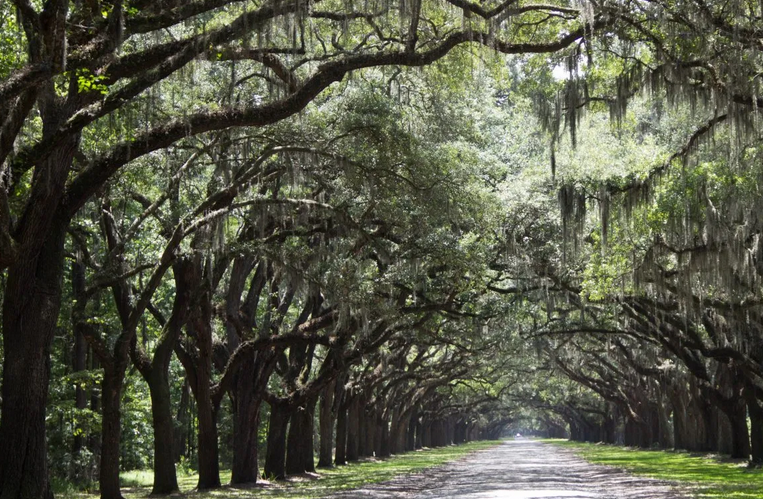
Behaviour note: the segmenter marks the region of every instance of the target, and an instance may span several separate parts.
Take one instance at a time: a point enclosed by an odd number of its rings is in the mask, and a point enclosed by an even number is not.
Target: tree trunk
[[[341,398],[340,401],[337,413],[336,434],[336,441],[335,464],[338,465],[342,465],[347,463],[346,451],[347,447],[347,406]],[[341,397],[344,398],[346,394],[342,393]]]
[[[704,430],[702,450],[708,452],[715,452],[719,450],[718,433],[717,429],[718,425],[718,409],[704,399],[701,412],[702,416]]]
[[[271,403],[271,408],[267,438],[267,443],[266,458],[264,470],[265,476],[269,478],[282,479],[286,477],[285,463],[286,449],[287,426],[289,419],[290,408],[287,403],[278,401]]]
[[[50,371],[50,350],[59,315],[63,266],[63,251],[66,222],[60,221],[49,229],[47,225],[40,227],[42,238],[48,232],[42,249],[32,253],[20,252],[19,259],[8,269],[2,310],[3,360],[2,399],[0,426],[0,498],[42,499],[52,497],[48,481],[45,420]]]
[[[362,396],[359,406],[358,417],[358,453],[359,457],[366,457],[370,455],[365,451],[368,447],[368,432],[366,427],[367,423],[367,420],[364,408],[367,406],[367,396]]]
[[[217,419],[218,406],[212,399],[212,365],[213,347],[211,290],[204,289],[198,300],[200,306],[194,310],[189,325],[189,336],[195,335],[198,353],[194,356],[186,353],[181,349],[177,349],[190,380],[192,389],[196,403],[198,423],[198,444],[197,448],[199,480],[197,486],[199,490],[215,489],[221,486],[219,469]],[[210,282],[205,282],[200,286],[208,287]],[[203,275],[199,270],[196,275]],[[196,265],[201,265],[197,260]]]
[[[153,369],[147,380],[151,398],[152,422],[154,433],[154,477],[152,495],[168,494],[179,490],[175,466],[174,451],[175,447],[174,432],[174,423],[172,414],[170,388],[167,369]]]
[[[429,448],[433,447],[432,440],[432,423],[427,417],[422,423],[423,429],[422,428],[421,448]]]
[[[211,398],[208,394],[197,399],[198,421],[198,464],[199,478],[197,488],[200,490],[212,489],[221,487],[220,475],[219,470],[217,419],[217,412],[211,400]],[[207,390],[209,390],[209,386],[207,381]]]
[[[747,423],[747,406],[743,399],[733,401],[730,405],[723,408],[723,411],[730,424],[731,441],[730,454],[732,458],[746,459],[750,459],[750,441]]]
[[[406,436],[406,442],[405,451],[412,451],[416,449],[416,434],[418,422],[418,410],[414,409],[411,414],[408,425],[408,430]]]
[[[390,438],[389,449],[390,455],[397,454],[400,452],[400,428],[401,422],[400,420],[402,416],[399,406],[395,406],[392,412],[390,427]]]
[[[393,411],[394,413],[391,427],[390,448],[391,454],[398,454],[404,452],[407,432],[407,426],[409,419],[409,412],[397,408]]]
[[[377,428],[376,421],[376,408],[372,406],[363,411],[365,439],[364,437],[365,446],[363,451],[363,455],[368,456],[372,456],[375,454],[376,434],[377,434],[376,429]]]
[[[336,389],[336,381],[333,381],[324,388],[320,398],[319,415],[319,433],[320,439],[319,458],[318,467],[331,467],[333,463],[333,436],[335,415],[333,410],[334,402],[334,393]]]
[[[121,397],[125,368],[121,366],[106,365],[102,385],[102,427],[100,473],[100,493],[102,499],[122,499],[119,480],[120,445],[121,429]]]
[[[390,457],[391,453],[390,438],[390,433],[389,422],[385,418],[381,417],[378,420],[379,431],[378,435],[379,439],[377,457],[385,458]]]
[[[183,383],[179,405],[175,422],[174,439],[173,450],[175,462],[180,462],[181,457],[187,457],[188,441],[190,437],[189,433],[190,419],[191,421],[190,400],[188,382],[187,377]]]
[[[751,463],[755,465],[763,464],[763,408],[755,397],[753,391],[745,389],[745,394],[748,404],[748,408],[751,426],[750,430],[751,450]]]
[[[303,406],[298,408],[292,412],[287,441],[286,466],[286,475],[297,474],[315,471],[314,459],[313,436],[314,422],[315,399],[309,399]]]
[[[420,449],[424,447],[423,439],[424,427],[423,422],[421,417],[419,417],[416,422],[415,435],[414,449]]]
[[[360,399],[358,395],[353,395],[347,411],[347,426],[346,459],[350,462],[356,462],[359,458],[359,421],[361,409],[360,406]]]
[[[259,474],[258,461],[258,441],[260,409],[262,402],[262,389],[257,387],[263,381],[257,378],[257,361],[254,357],[246,361],[239,369],[237,376],[235,388],[235,404],[233,437],[233,461],[231,479],[231,484],[256,483]],[[257,386],[252,386],[253,382]]]
[[[74,320],[72,326],[74,337],[74,341],[72,370],[74,374],[85,371],[87,367],[87,344],[80,328],[79,321]],[[85,265],[78,260],[71,265],[71,271],[72,293],[73,299],[78,301],[85,299]],[[77,383],[75,390],[75,407],[79,412],[87,408],[87,395],[80,383]],[[84,444],[84,436],[81,432],[81,428],[77,428],[78,432],[74,436],[72,448],[73,454],[78,454]]]

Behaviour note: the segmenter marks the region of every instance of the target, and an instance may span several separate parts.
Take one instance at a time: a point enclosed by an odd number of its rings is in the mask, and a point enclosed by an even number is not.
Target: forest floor
[[[632,473],[681,484],[683,488],[690,491],[689,496],[702,499],[763,499],[763,469],[749,469],[745,460],[730,460],[723,456],[691,453],[678,451],[644,450],[608,445],[579,443],[565,440],[547,440],[546,442],[565,449],[569,449],[590,462],[625,469]]]

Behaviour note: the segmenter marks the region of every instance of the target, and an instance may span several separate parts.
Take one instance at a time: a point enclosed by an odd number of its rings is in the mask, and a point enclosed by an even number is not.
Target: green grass
[[[677,451],[644,450],[608,445],[571,442],[564,440],[542,440],[545,442],[571,449],[589,462],[624,468],[636,474],[677,482],[688,487],[695,497],[705,499],[715,498],[732,499],[763,499],[763,469],[749,470],[745,462],[722,460],[718,456],[693,454]]]
[[[219,490],[200,492],[193,490],[197,481],[197,474],[179,474],[178,478],[181,492],[171,497],[194,499],[235,498],[309,499],[329,496],[334,492],[362,487],[364,485],[388,480],[400,475],[419,471],[458,459],[472,452],[488,448],[498,444],[494,441],[487,442],[483,441],[434,449],[427,449],[395,456],[384,460],[369,460],[329,469],[320,469],[316,475],[292,478],[283,482],[265,482],[244,488],[237,488],[226,486]],[[149,495],[153,477],[152,471],[127,471],[121,474],[124,496],[128,499],[145,497]],[[64,498],[93,499],[97,494],[78,493],[65,495]],[[230,481],[230,471],[222,471],[221,480],[225,483]]]

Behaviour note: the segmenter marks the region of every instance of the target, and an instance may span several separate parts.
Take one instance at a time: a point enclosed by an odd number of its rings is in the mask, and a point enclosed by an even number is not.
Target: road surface
[[[576,456],[570,450],[526,439],[519,439],[506,442],[493,448],[477,452],[461,460],[416,474],[398,477],[390,481],[376,484],[332,496],[343,499],[517,499],[686,499],[688,495],[683,495],[668,483],[642,477],[638,477],[614,468],[591,464]]]

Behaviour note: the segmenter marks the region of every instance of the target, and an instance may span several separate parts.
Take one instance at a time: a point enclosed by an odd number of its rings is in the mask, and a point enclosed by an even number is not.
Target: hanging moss
[[[561,212],[561,216],[563,237],[563,255],[566,261],[567,251],[570,240],[572,240],[574,253],[577,253],[583,237],[585,223],[587,203],[585,192],[578,190],[573,184],[566,184],[559,187],[558,192],[558,200]]]

